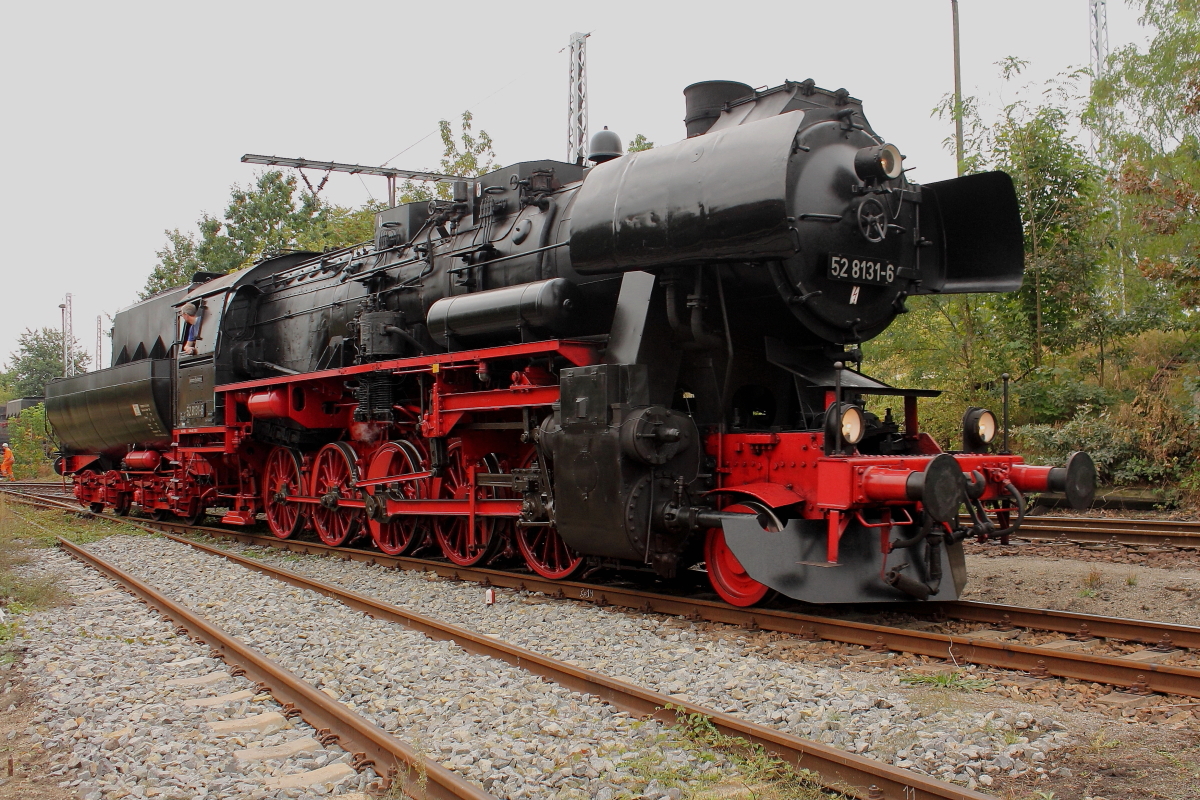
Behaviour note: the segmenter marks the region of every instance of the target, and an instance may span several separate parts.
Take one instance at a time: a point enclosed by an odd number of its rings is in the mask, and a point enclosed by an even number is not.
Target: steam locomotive
[[[112,367],[48,384],[46,410],[62,449],[57,464],[84,506],[196,520],[219,508],[223,524],[250,526],[263,516],[273,535],[286,539],[309,529],[334,547],[366,538],[389,555],[435,550],[460,566],[517,562],[550,579],[567,579],[589,565],[648,571],[669,580],[687,569],[705,569],[715,592],[733,605],[752,606],[773,591],[811,603],[954,600],[966,585],[963,539],[1008,536],[1021,525],[1027,492],[1061,490],[1077,508],[1091,503],[1096,473],[1086,453],[1076,453],[1061,467],[1032,466],[996,447],[997,419],[988,409],[965,409],[963,452],[946,453],[918,426],[918,399],[937,392],[892,387],[863,373],[860,344],[884,331],[915,294],[1015,291],[1023,276],[1022,228],[1012,181],[1001,171],[918,185],[907,180],[901,152],[874,133],[857,99],[806,80],[759,91],[729,80],[698,83],[685,89],[687,138],[674,144],[624,155],[613,131],[594,136],[589,166],[553,161],[522,162],[473,179],[449,177],[452,199],[396,205],[378,213],[373,242],[325,253],[287,253],[229,275],[196,274],[194,282],[131,306],[114,318]],[[177,311],[187,303],[198,307],[196,352],[183,353]]]

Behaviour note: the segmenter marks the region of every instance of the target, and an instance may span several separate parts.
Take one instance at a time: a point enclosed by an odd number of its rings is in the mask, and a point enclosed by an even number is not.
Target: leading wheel
[[[583,565],[583,558],[572,550],[561,537],[556,527],[548,525],[526,526],[518,525],[516,531],[517,546],[529,568],[542,577],[553,580],[565,580],[577,574]],[[536,451],[532,451],[524,466],[528,468],[537,466]]]
[[[269,456],[265,467],[263,497],[265,512],[270,530],[277,537],[283,539],[291,537],[303,528],[304,516],[301,507],[297,504],[290,502],[288,498],[302,494],[301,462],[298,453],[290,448],[276,447]]]
[[[704,546],[704,553],[707,571],[712,587],[721,598],[732,605],[740,607],[749,607],[761,602],[770,591],[769,587],[759,582],[748,575],[740,562],[726,543],[723,528],[717,527],[707,530]],[[745,505],[732,505],[723,510],[733,512],[756,513],[756,510]]]
[[[421,546],[429,533],[428,518],[417,515],[398,515],[388,521],[380,521],[370,517],[367,524],[373,540],[380,550],[390,555],[408,555]],[[424,462],[418,449],[410,442],[387,442],[376,451],[368,468],[367,479],[372,480],[392,476],[402,476],[422,471]],[[425,499],[427,479],[418,478],[374,486],[367,489],[382,505],[389,496],[396,501]]]
[[[498,551],[502,541],[501,527],[495,518],[476,516],[474,536],[472,537],[467,516],[440,516],[435,523],[436,538],[445,557],[454,563],[465,567],[474,566],[489,559]],[[447,448],[447,462],[443,469],[441,485],[441,497],[447,499],[468,499],[468,477],[461,440],[454,440]],[[475,487],[475,499],[489,499],[495,495],[491,487]]]
[[[348,499],[358,499],[356,455],[353,449],[345,442],[336,442],[327,445],[320,450],[313,462],[311,486],[312,495],[321,501],[312,508],[313,522],[322,542],[331,546],[339,546],[352,539],[362,531],[364,516],[363,509],[341,506],[341,502]]]
[[[89,504],[89,509],[92,513],[97,514],[103,513],[106,505],[102,502],[93,502]]]

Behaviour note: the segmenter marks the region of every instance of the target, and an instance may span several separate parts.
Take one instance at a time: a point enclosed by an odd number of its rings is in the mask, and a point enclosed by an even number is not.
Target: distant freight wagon
[[[5,408],[3,420],[0,420],[0,443],[10,443],[10,439],[8,427],[8,420],[18,416],[24,410],[42,403],[45,399],[41,397],[24,397],[8,401]]]

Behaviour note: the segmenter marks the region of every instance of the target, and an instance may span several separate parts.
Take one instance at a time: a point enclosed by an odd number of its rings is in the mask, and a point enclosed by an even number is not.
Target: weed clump
[[[957,671],[947,673],[927,675],[914,674],[901,677],[902,684],[925,685],[937,688],[952,689],[964,691],[977,691],[985,689],[993,685],[994,681],[987,679],[970,678]]]
[[[1079,595],[1081,597],[1088,598],[1095,597],[1099,589],[1103,586],[1104,580],[1103,572],[1093,567],[1081,581]]]
[[[737,770],[744,780],[753,797],[764,800],[831,800],[847,796],[823,788],[818,775],[814,771],[796,767],[776,755],[767,752],[763,746],[719,731],[708,716],[701,714],[688,714],[684,708],[668,703],[665,709],[676,712],[676,722],[672,727],[689,742],[705,750],[723,755]]]

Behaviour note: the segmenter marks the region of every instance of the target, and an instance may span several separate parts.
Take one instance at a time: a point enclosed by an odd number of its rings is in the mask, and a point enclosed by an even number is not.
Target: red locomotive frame
[[[576,367],[598,363],[596,347],[586,342],[554,340],[393,360],[217,387],[218,408],[223,407],[223,426],[176,428],[169,451],[130,451],[123,470],[88,471],[96,456],[69,456],[63,470],[77,473],[75,494],[81,504],[127,513],[133,502],[152,514],[199,519],[209,506],[227,507],[222,523],[249,526],[263,512],[273,533],[284,539],[311,525],[326,544],[339,545],[368,534],[385,553],[411,551],[418,537],[432,533],[448,558],[463,565],[478,563],[503,549],[524,555],[531,568],[553,579],[573,574],[581,561],[545,523],[518,524],[525,508],[521,495],[505,487],[505,475],[529,463],[535,451],[528,434],[559,400],[559,387],[548,370],[533,366],[514,373],[507,388],[482,388],[481,377],[511,359],[561,358]],[[839,540],[851,520],[880,531],[880,548],[887,554],[891,524],[915,521],[921,505],[908,491],[908,481],[942,451],[917,425],[916,397],[905,397],[905,435],[920,455],[826,455],[822,432],[704,432],[704,450],[715,461],[714,490],[718,506],[743,512],[752,500],[756,508],[789,509],[800,518],[826,522],[825,560],[837,563]],[[1051,468],[1025,465],[1017,455],[953,454],[962,471],[985,482],[972,496],[985,502],[1047,488]],[[393,422],[355,421],[346,381],[376,373],[416,376],[424,389],[420,406],[397,405]],[[340,431],[348,435],[307,451],[283,445],[268,447],[250,436],[256,420],[293,420],[304,428]],[[737,579],[738,564],[714,528],[705,549],[710,569]],[[430,470],[429,441],[441,438],[450,442],[446,469]],[[883,507],[881,521],[869,523],[862,511]],[[996,528],[1008,528],[1007,512],[999,508]],[[734,603],[745,599],[735,592],[721,594]]]

